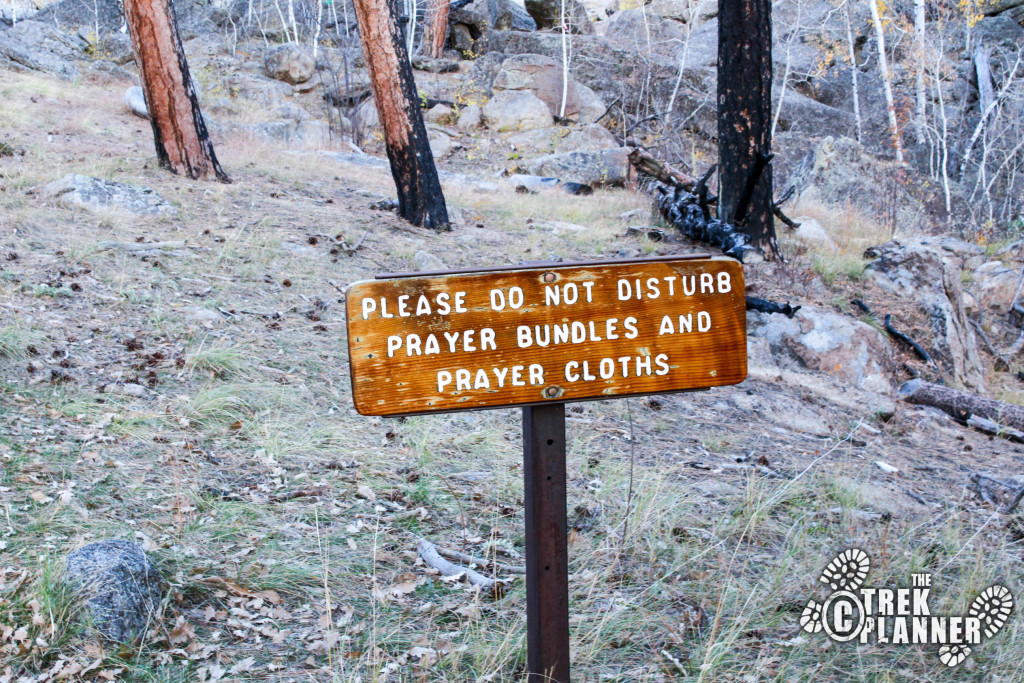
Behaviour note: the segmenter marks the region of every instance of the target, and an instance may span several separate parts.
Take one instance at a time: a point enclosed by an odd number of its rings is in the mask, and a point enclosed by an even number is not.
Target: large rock
[[[586,8],[580,0],[525,0],[525,9],[535,21],[538,29],[560,29],[562,13],[564,9],[567,24],[571,33],[578,34],[592,34],[594,30],[587,14]]]
[[[580,109],[578,119],[581,124],[588,124],[595,123],[602,117],[608,107],[603,100],[589,87],[581,84],[577,84],[577,90],[579,94],[580,104]]]
[[[305,48],[295,43],[289,43],[271,49],[264,58],[264,72],[268,77],[294,85],[308,81],[316,72],[316,62]]]
[[[875,259],[866,266],[865,274],[887,293],[915,303],[926,316],[933,335],[933,343],[917,339],[936,358],[949,378],[973,391],[982,392],[984,388],[984,373],[974,332],[968,322],[964,308],[961,281],[961,271],[964,264],[980,258],[983,252],[981,248],[952,238],[917,237],[899,239],[868,250],[865,255]]]
[[[292,88],[286,83],[262,76],[243,73],[234,73],[223,79],[218,89],[231,99],[238,98],[268,106],[274,106],[292,94]]]
[[[123,102],[130,113],[141,118],[149,119],[148,109],[143,90],[141,86],[132,86],[125,91],[123,98]]]
[[[991,261],[983,264],[973,271],[972,278],[972,288],[981,304],[995,309],[1001,312],[1007,312],[1013,299],[1017,294],[1021,276],[1021,264],[1014,268],[1008,266],[1000,261]]]
[[[792,89],[788,89],[783,96],[781,109],[778,114],[778,131],[783,132],[794,132],[803,133],[809,137],[819,137],[826,136],[841,137],[855,135],[856,125],[854,115],[814,100]],[[777,102],[772,106],[778,106]]]
[[[544,102],[553,116],[576,117],[580,111],[580,98],[576,83],[571,74],[567,74],[568,84],[563,81],[564,72],[559,63],[551,57],[527,54],[508,57],[502,64],[491,86],[493,92],[510,91],[520,91],[531,92]],[[565,93],[565,104],[564,115],[562,112],[563,88]]]
[[[778,314],[768,314],[752,311],[747,312],[748,336],[766,340],[774,364],[783,369],[825,372],[862,390],[885,394],[892,391],[887,376],[887,366],[891,361],[891,351],[886,339],[874,328],[860,321],[838,313],[805,305],[791,318]]]
[[[76,593],[84,599],[92,624],[105,638],[118,642],[126,642],[143,636],[159,616],[162,578],[159,572],[139,546],[129,541],[120,539],[95,542],[72,551],[67,560],[67,581]]]
[[[578,151],[542,156],[529,164],[529,173],[536,176],[556,177],[562,180],[597,186],[622,185],[627,180],[629,169],[628,151],[624,148],[614,148],[586,151]]]
[[[485,124],[493,131],[516,131],[550,127],[553,123],[553,118],[546,104],[530,91],[503,90],[496,93],[484,106],[482,111]]]
[[[92,212],[104,212],[114,210],[119,210],[138,215],[177,215],[177,209],[149,188],[120,183],[77,174],[68,174],[61,179],[50,183],[42,189],[42,195],[66,206],[80,207]]]
[[[51,27],[32,21],[18,23],[18,31],[14,28],[0,32],[0,66],[15,71],[37,71],[56,75],[67,80],[73,80],[79,77],[79,69],[70,61],[75,41]],[[76,57],[84,57],[80,50]]]
[[[252,133],[268,141],[280,143],[290,147],[315,149],[329,145],[331,138],[330,126],[327,121],[313,120],[297,120],[293,118],[285,118],[254,124],[249,128]]]
[[[605,38],[617,46],[629,49],[642,54],[654,54],[673,59],[681,50],[684,39],[684,32],[678,23],[663,18],[644,9],[632,9],[617,12],[610,18],[605,33]]]
[[[476,56],[490,50],[489,37],[496,31],[535,31],[537,27],[536,23],[523,7],[510,0],[475,0],[464,6],[453,10],[448,15],[455,49],[467,55]]]
[[[667,0],[655,0],[647,6],[647,10],[664,18],[684,23],[700,24],[717,17],[718,9],[717,0]]]

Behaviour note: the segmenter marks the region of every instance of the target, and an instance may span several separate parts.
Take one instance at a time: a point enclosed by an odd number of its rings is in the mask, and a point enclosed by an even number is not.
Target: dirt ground
[[[369,206],[392,193],[387,169],[327,153],[287,151],[240,135],[222,134],[216,150],[233,184],[190,182],[155,168],[149,124],[124,113],[118,88],[88,80],[74,84],[5,72],[0,87],[0,140],[26,153],[0,159],[0,633],[0,681],[97,680],[524,681],[525,599],[522,576],[512,573],[503,596],[483,595],[426,567],[415,552],[418,538],[511,566],[522,563],[521,421],[516,409],[384,420],[361,417],[351,403],[342,302],[347,285],[380,272],[411,270],[416,251],[430,251],[452,269],[544,259],[586,260],[619,255],[671,253],[691,246],[626,237],[622,212],[650,205],[640,191],[606,189],[591,197],[525,196],[456,178],[444,187],[457,219],[454,231],[436,236]],[[896,403],[894,413],[776,381],[761,372],[738,386],[678,395],[570,405],[568,474],[574,681],[1024,681],[1020,616],[956,670],[940,666],[934,647],[840,644],[801,631],[798,620],[807,599],[824,595],[817,580],[824,565],[844,547],[861,547],[872,556],[871,585],[905,585],[912,571],[933,572],[933,613],[960,614],[985,586],[1001,582],[1021,596],[1021,521],[1002,513],[1024,464],[1024,447],[963,428],[935,411]],[[168,584],[161,623],[139,644],[117,648],[82,630],[58,573],[70,549],[108,536],[135,539],[157,560]],[[100,215],[48,203],[39,189],[70,172],[147,186],[179,208],[174,217],[142,218],[114,212]],[[784,270],[754,265],[748,276],[760,296],[798,299],[815,290],[811,265],[797,259]],[[824,305],[844,294],[841,282],[818,299]],[[155,242],[184,242],[177,248],[139,249]]]

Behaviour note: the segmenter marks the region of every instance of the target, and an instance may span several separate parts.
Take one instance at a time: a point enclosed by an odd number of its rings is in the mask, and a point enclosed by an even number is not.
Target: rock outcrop
[[[874,259],[867,266],[865,274],[887,293],[915,303],[928,319],[934,341],[929,350],[950,379],[972,391],[984,392],[984,372],[974,331],[969,324],[964,307],[960,273],[964,265],[981,258],[983,249],[952,238],[915,237],[899,239],[868,250],[865,255]]]

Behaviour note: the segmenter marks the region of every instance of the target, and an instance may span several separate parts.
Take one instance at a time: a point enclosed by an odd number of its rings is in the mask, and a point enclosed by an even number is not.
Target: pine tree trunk
[[[355,0],[354,7],[375,101],[384,135],[386,148],[397,189],[400,215],[415,225],[441,231],[450,229],[446,207],[418,100],[414,79],[399,18],[398,0]]]
[[[153,131],[157,157],[160,165],[168,170],[195,179],[213,176],[223,182],[231,182],[218,163],[205,125],[169,0],[124,0],[124,9]]]
[[[718,95],[719,219],[739,226],[749,235],[751,243],[766,252],[777,253],[774,225],[770,130],[772,69],[771,51],[772,33],[770,0],[719,0]]]
[[[444,46],[446,41],[448,28],[449,0],[429,0],[427,19],[423,28],[422,51],[425,56],[433,58],[442,58],[444,54]]]

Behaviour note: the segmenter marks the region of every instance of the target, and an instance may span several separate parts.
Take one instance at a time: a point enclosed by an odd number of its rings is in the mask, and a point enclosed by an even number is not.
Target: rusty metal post
[[[566,471],[566,444],[564,402],[522,408],[523,422],[527,612],[527,658],[530,683],[570,683]]]

